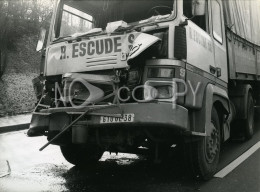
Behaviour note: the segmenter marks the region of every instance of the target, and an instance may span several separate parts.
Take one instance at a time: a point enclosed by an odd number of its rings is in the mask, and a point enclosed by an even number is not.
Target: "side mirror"
[[[43,49],[46,35],[46,29],[41,27],[39,34],[38,42],[37,45],[36,50],[37,52],[42,50]]]
[[[195,16],[200,16],[205,15],[206,9],[206,0],[192,0],[192,15]]]

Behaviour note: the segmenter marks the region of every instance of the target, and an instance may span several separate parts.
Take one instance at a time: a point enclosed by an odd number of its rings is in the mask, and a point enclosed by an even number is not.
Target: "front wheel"
[[[219,117],[217,112],[215,108],[213,106],[212,110],[211,119],[211,123],[209,131],[206,137],[198,141],[186,144],[185,145],[185,151],[189,166],[192,171],[192,175],[201,179],[206,180],[212,178],[216,171],[219,160],[220,148],[221,137],[220,136],[220,126]]]
[[[103,153],[103,151],[99,148],[96,146],[87,146],[89,147],[79,145],[71,144],[72,145],[60,146],[60,148],[62,153],[64,157],[68,162],[77,166],[87,166],[92,165],[98,162],[98,160],[102,157]]]

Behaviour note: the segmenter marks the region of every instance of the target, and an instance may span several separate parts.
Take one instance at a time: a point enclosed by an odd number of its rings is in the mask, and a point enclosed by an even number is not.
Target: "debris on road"
[[[11,168],[8,160],[7,160],[3,162],[1,160],[0,163],[0,178],[4,177],[11,174]]]

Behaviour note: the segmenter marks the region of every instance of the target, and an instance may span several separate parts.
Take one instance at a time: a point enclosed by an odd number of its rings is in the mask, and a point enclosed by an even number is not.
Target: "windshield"
[[[56,33],[56,38],[59,37],[71,36],[80,33],[85,33],[89,31],[94,28],[100,28],[105,31],[108,22],[122,21],[122,27],[144,23],[152,21],[161,21],[170,17],[174,13],[173,10],[174,0],[137,0],[133,1],[127,0],[119,0],[115,1],[111,0],[101,0],[97,1],[77,0],[71,1],[65,0],[61,2],[63,2],[59,21],[60,25],[58,33]]]

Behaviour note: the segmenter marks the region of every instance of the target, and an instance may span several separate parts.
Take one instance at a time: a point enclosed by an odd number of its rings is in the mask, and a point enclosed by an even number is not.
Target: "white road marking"
[[[260,141],[258,142],[245,152],[235,160],[228,165],[220,171],[214,175],[214,177],[221,178],[223,178],[232,171],[244,161],[260,148]]]

